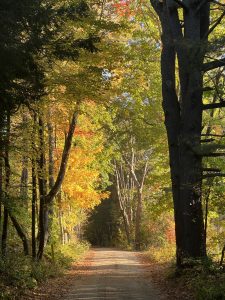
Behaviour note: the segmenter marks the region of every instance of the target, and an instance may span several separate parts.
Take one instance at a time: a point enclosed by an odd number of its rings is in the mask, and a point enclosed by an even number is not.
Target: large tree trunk
[[[193,257],[194,258],[206,256],[206,247],[204,239],[204,228],[201,197],[202,195],[202,157],[199,149],[200,149],[202,118],[202,95],[203,87],[202,68],[206,42],[205,38],[209,25],[209,4],[206,2],[198,9],[198,1],[194,3],[192,0],[187,1],[182,5],[184,13],[184,32],[178,15],[178,4],[174,1],[165,1],[161,2],[152,0],[151,3],[159,16],[162,27],[162,46],[161,64],[163,107],[165,115],[165,123],[167,131],[170,161],[170,165],[174,206],[176,238],[177,248],[177,264],[180,266],[185,258]],[[178,59],[178,63],[180,86],[181,92],[178,99],[175,87],[175,68],[176,54]]]

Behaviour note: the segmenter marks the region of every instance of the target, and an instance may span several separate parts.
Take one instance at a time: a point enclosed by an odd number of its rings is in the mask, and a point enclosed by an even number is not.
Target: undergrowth
[[[45,281],[49,278],[53,278],[62,275],[65,270],[71,266],[72,262],[77,261],[82,258],[89,247],[87,243],[78,243],[74,244],[70,244],[66,245],[56,246],[53,252],[51,247],[47,247],[45,256],[42,261],[38,262],[33,261],[31,257],[25,256],[11,251],[11,252],[7,254],[7,257],[0,257],[0,299],[16,299],[27,289],[33,289],[38,285]]]
[[[163,266],[163,272],[160,273],[164,276],[165,283],[169,284],[170,288],[174,289],[181,298],[180,299],[209,300],[225,300],[225,269],[219,266],[218,262],[214,261],[210,258],[200,260],[194,260],[186,262],[186,267],[177,269],[175,263],[175,246],[167,244],[162,247],[150,247],[149,250],[145,253],[147,258],[152,262]],[[181,293],[182,291],[185,295],[185,298],[184,299]],[[190,294],[189,298],[186,294]]]
[[[175,262],[175,251],[176,253],[175,245],[171,243],[167,243],[162,246],[158,247],[153,246],[149,247],[148,251],[146,251],[146,255],[150,261],[161,263],[166,263]]]

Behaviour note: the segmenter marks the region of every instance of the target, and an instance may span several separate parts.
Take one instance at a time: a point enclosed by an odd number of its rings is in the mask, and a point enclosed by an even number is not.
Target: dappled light
[[[225,299],[225,67],[225,0],[219,0],[32,0],[0,0],[0,299],[47,299],[73,299],[214,300]]]

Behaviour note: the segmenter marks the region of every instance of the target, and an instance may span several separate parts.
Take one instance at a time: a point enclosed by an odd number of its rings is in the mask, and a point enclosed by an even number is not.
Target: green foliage
[[[0,257],[0,278],[3,284],[3,286],[0,285],[1,288],[0,299],[12,299],[12,297],[21,293],[25,290],[35,288],[39,284],[46,281],[49,278],[57,277],[63,273],[71,264],[72,262],[77,261],[83,257],[90,246],[86,243],[80,243],[76,243],[67,245],[56,245],[55,250],[54,261],[52,258],[52,253],[50,248],[48,248],[45,258],[41,261],[37,262],[33,261],[30,257],[26,257],[22,255],[19,255],[14,252],[8,253],[6,257]]]
[[[103,202],[93,210],[90,214],[85,227],[85,236],[91,244],[97,246],[110,247],[115,246],[117,247],[121,245],[120,227],[122,222],[121,221],[121,217],[118,211],[118,206],[114,198],[113,200],[112,195],[109,199],[103,200]]]
[[[225,298],[225,278],[224,273],[223,275],[215,276],[209,276],[205,278],[201,278],[196,281],[196,300],[224,300]]]

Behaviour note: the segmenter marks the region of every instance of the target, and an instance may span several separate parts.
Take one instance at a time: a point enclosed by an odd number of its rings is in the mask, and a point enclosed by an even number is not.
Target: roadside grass
[[[175,245],[168,244],[160,248],[151,247],[148,251],[145,252],[145,257],[155,266],[152,273],[153,276],[162,288],[168,295],[168,299],[197,300],[225,300],[225,268],[219,267],[218,261],[208,258],[203,260],[191,261],[186,262],[187,267],[178,270],[175,264]]]
[[[0,299],[19,299],[18,297],[23,294],[25,290],[33,289],[50,278],[60,277],[71,265],[74,261],[78,261],[82,259],[89,248],[88,243],[82,242],[84,243],[77,243],[65,245],[55,246],[54,253],[51,247],[47,247],[43,260],[39,262],[33,261],[31,257],[26,257],[19,253],[11,251],[7,254],[7,257],[0,257]]]

